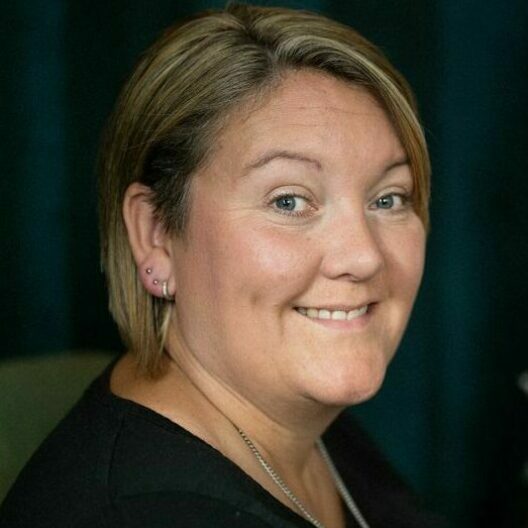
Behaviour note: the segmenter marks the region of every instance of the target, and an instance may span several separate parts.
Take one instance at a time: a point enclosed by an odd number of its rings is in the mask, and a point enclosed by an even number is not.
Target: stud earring
[[[158,285],[159,284],[159,280],[158,279],[154,279],[153,282],[154,285]]]
[[[147,269],[146,267],[146,272],[148,275],[152,274],[152,270],[153,272],[152,268],[148,267]]]

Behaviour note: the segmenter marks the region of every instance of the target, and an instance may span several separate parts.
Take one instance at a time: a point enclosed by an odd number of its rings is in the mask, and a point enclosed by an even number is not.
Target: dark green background
[[[526,344],[528,184],[527,130],[528,80],[528,3],[524,0],[456,1],[364,0],[340,1],[279,1],[274,4],[315,9],[354,26],[381,47],[410,80],[417,93],[431,149],[433,168],[432,231],[430,236],[426,276],[407,337],[379,396],[356,410],[392,460],[433,507],[449,516],[456,527],[528,527],[527,477],[522,478],[528,443],[528,400],[517,387],[517,376],[528,367]],[[106,309],[106,297],[98,263],[94,162],[99,134],[119,89],[139,54],[168,23],[203,7],[220,7],[224,2],[155,0],[103,1],[20,0],[2,3],[0,40],[1,132],[0,152],[1,242],[2,357],[27,356],[74,348],[120,349],[116,333]]]

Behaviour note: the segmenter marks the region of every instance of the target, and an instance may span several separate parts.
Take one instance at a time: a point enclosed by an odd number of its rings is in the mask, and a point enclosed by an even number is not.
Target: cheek
[[[276,230],[263,228],[252,230],[251,238],[247,245],[243,242],[248,259],[251,268],[257,268],[263,273],[278,280],[291,280],[305,276],[306,271],[303,266],[303,262],[310,269],[310,261],[313,257],[307,249],[310,240],[298,234],[277,232]]]
[[[392,286],[397,289],[413,300],[422,278],[425,256],[425,232],[421,223],[417,218],[416,222],[397,233],[393,233],[387,238],[386,247],[386,252],[388,256],[389,267],[392,281]]]
[[[273,304],[277,304],[295,297],[312,282],[318,268],[318,258],[306,249],[309,242],[305,237],[289,234],[289,237],[266,229],[256,233],[251,245],[251,249],[247,256],[246,277],[250,289],[253,285],[253,293],[252,302],[257,303],[264,299]]]
[[[289,295],[295,295],[302,286],[310,282],[317,271],[317,256],[310,248],[310,239],[300,234],[281,230],[274,226],[266,226],[240,220],[235,222],[225,223],[222,229],[217,228],[208,238],[207,245],[209,262],[215,261],[217,267],[216,284],[217,291],[232,292],[240,299],[253,304],[264,298],[277,303]]]

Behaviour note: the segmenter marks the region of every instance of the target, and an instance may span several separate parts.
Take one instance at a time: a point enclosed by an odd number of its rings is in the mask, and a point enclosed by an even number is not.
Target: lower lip
[[[339,320],[329,319],[311,318],[302,314],[295,310],[296,313],[305,320],[311,322],[315,323],[329,329],[342,330],[361,330],[367,325],[371,318],[375,308],[375,304],[373,303],[368,305],[368,310],[362,315],[351,320]]]

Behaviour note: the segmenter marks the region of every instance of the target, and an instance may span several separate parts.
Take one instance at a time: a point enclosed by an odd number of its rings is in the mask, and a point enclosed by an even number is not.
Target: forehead
[[[255,158],[267,150],[280,148],[312,152],[323,158],[349,154],[364,159],[377,159],[382,164],[405,154],[402,146],[384,110],[371,94],[364,89],[324,74],[308,71],[300,71],[287,73],[282,81],[257,102],[249,103],[235,110],[218,136],[214,151],[220,155],[224,154],[235,160]]]

